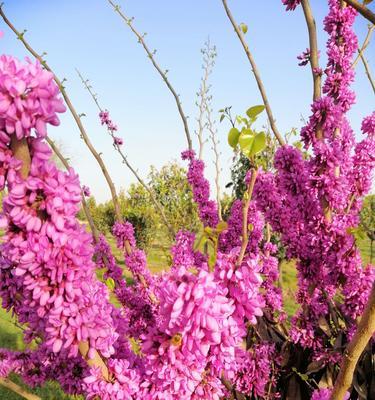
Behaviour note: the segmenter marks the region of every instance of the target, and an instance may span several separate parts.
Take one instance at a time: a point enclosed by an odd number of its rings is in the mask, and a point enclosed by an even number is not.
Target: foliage
[[[373,243],[375,240],[375,195],[373,194],[365,197],[364,199],[360,215],[360,224],[359,226],[365,234],[370,241],[370,264],[373,260]]]
[[[152,166],[148,178],[148,186],[163,209],[169,222],[175,231],[187,228],[192,231],[198,231],[200,227],[200,223],[198,217],[196,207],[192,201],[192,194],[186,178],[186,171],[176,163],[172,162],[164,166],[159,170]],[[131,184],[127,192],[121,191],[118,196],[119,203],[122,216],[134,226],[137,243],[141,248],[148,248],[153,241],[155,231],[161,230],[167,237],[169,233],[164,224],[157,211],[149,204],[153,204],[150,198],[150,195],[143,185],[138,184]],[[110,233],[115,222],[115,214],[112,200],[97,205],[95,198],[92,195],[87,201],[88,206],[92,215],[95,224],[101,232]],[[85,218],[83,210],[80,210],[79,218],[83,219]],[[169,238],[170,243],[173,238]]]

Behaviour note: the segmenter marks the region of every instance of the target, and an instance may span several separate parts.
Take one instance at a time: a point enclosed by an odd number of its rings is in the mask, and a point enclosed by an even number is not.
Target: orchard
[[[234,116],[230,107],[212,110],[208,79],[215,65],[216,49],[208,41],[202,51],[204,74],[198,96],[197,141],[190,132],[192,121],[185,113],[179,95],[146,39],[120,5],[108,0],[108,6],[135,36],[175,103],[187,147],[175,151],[186,171],[175,165],[151,174],[150,181],[142,177],[127,156],[126,141],[89,81],[78,71],[80,81],[97,108],[98,125],[102,125],[126,169],[138,184],[130,200],[119,194],[100,151],[92,144],[83,115],[77,113],[65,84],[12,21],[6,16],[6,5],[1,6],[3,30],[23,44],[28,57],[22,60],[3,53],[0,58],[0,185],[3,192],[0,225],[2,232],[0,248],[0,296],[2,305],[23,335],[23,349],[0,348],[0,384],[7,389],[3,398],[44,399],[36,390],[52,380],[59,388],[59,398],[129,400],[310,399],[314,400],[375,399],[375,267],[362,259],[358,239],[367,235],[374,241],[372,200],[362,201],[371,192],[375,162],[375,113],[361,116],[361,133],[353,131],[348,114],[357,97],[352,89],[356,62],[363,62],[374,92],[374,81],[364,54],[375,24],[372,0],[327,0],[329,11],[322,22],[327,45],[318,47],[317,26],[309,0],[282,0],[287,20],[296,9],[302,9],[309,42],[297,61],[311,76],[311,85],[300,89],[311,94],[311,111],[293,145],[278,128],[261,74],[248,42],[248,25],[237,22],[226,0],[217,2],[240,44],[259,90],[260,104],[249,107],[244,116]],[[93,204],[88,186],[83,185],[67,158],[48,135],[64,111],[72,114],[81,138],[99,166],[112,197],[104,211]],[[232,184],[233,194],[224,194],[220,184],[221,163],[216,119],[228,126],[225,145],[233,149]],[[162,273],[152,273],[148,264],[147,241],[161,235],[170,244]],[[286,261],[296,276],[293,311],[286,307],[287,285],[281,281]],[[216,178],[212,183],[206,178],[202,149],[208,139],[213,149]],[[361,47],[353,27],[356,17],[370,23],[367,41]],[[260,129],[257,118],[267,117],[267,129]],[[320,53],[326,51],[327,64],[322,65]]]

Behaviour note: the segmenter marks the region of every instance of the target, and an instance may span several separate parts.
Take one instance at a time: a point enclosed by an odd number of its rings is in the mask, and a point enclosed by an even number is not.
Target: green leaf
[[[227,229],[228,227],[228,226],[227,222],[223,221],[221,221],[217,224],[216,229],[219,233]]]
[[[237,128],[231,128],[228,134],[228,142],[231,147],[234,148],[237,146],[240,135],[240,133]]]
[[[367,236],[365,231],[362,226],[357,226],[359,227],[350,227],[346,230],[348,234],[352,234],[356,241],[361,240],[365,240]]]
[[[252,118],[253,122],[257,117],[258,115],[264,111],[265,107],[264,105],[259,105],[251,107],[246,111],[246,113],[251,120]]]
[[[304,381],[308,381],[309,378],[307,374],[299,374],[300,378]]]
[[[248,27],[245,23],[241,23],[239,26],[243,33],[246,34],[248,30]]]
[[[253,142],[251,149],[251,153],[250,155],[252,156],[264,150],[266,146],[266,136],[264,132],[257,133],[254,139]]]
[[[240,147],[243,152],[247,153],[251,148],[253,144],[254,136],[255,136],[254,132],[249,129],[243,129],[239,137],[238,142]]]
[[[204,233],[205,233],[209,236],[213,234],[213,229],[211,227],[207,226],[204,228]]]
[[[110,277],[106,279],[105,283],[109,290],[114,290],[115,288],[115,281],[111,278]]]
[[[223,113],[220,117],[220,122],[222,122],[224,120],[225,116]]]

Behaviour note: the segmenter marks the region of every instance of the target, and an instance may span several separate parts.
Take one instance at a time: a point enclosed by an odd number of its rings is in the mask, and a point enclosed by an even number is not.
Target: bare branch
[[[219,143],[217,136],[217,130],[214,124],[212,117],[212,110],[210,105],[209,98],[206,110],[207,114],[207,127],[210,133],[210,137],[214,154],[215,176],[216,195],[216,199],[218,210],[219,219],[222,220],[222,213],[220,197],[221,197],[220,180],[220,152],[218,147]]]
[[[35,51],[25,39],[23,34],[20,33],[8,19],[4,13],[2,8],[0,5],[0,14],[4,21],[15,34],[25,47],[43,66],[47,70],[51,72],[54,76],[54,80],[59,87],[62,95],[81,133],[81,137],[98,163],[110,189],[114,205],[117,220],[122,220],[121,216],[119,204],[115,186],[101,157],[92,144],[83,125],[80,117],[77,113],[61,81],[54,73],[43,58]]]
[[[175,233],[173,228],[168,221],[163,209],[163,208],[157,200],[153,192],[143,179],[142,179],[133,166],[129,163],[127,156],[123,152],[119,144],[115,140],[114,134],[111,130],[107,129],[108,133],[112,137],[113,141],[113,145],[116,150],[120,155],[123,162],[133,174],[141,185],[142,185],[149,194],[151,199],[154,204],[164,223],[168,229],[173,239],[175,237]],[[92,86],[88,84],[88,80],[84,78],[78,69],[76,69],[77,73],[81,80],[84,86],[91,96],[100,112],[104,110],[103,109],[100,104],[97,95],[93,91]]]
[[[302,0],[301,2],[305,17],[308,29],[309,34],[310,56],[310,63],[313,79],[313,100],[316,100],[321,97],[321,77],[319,65],[318,49],[317,36],[316,25],[309,1],[310,0]]]
[[[336,380],[331,396],[331,400],[343,400],[346,393],[352,384],[353,376],[357,363],[361,355],[375,331],[375,284],[374,282],[369,299],[359,323],[355,334],[345,350],[341,366],[340,372]]]
[[[362,16],[368,20],[373,24],[375,24],[375,15],[371,10],[361,3],[356,0],[345,0],[345,2],[359,12]]]
[[[285,142],[277,128],[268,99],[266,92],[254,59],[245,40],[242,32],[240,28],[237,24],[227,4],[227,0],[222,0],[223,5],[225,9],[227,15],[244,49],[248,59],[251,65],[252,71],[256,80],[267,114],[270,124],[271,128],[279,143],[282,147],[285,143]]]
[[[112,0],[107,0],[113,8],[116,13],[122,18],[132,31],[135,35],[147,54],[148,57],[159,74],[172,94],[175,100],[178,110],[178,111],[183,123],[189,150],[192,150],[192,142],[188,125],[187,118],[184,113],[181,102],[179,96],[171,84],[167,76],[166,71],[163,71],[156,61],[154,56],[156,51],[150,51],[144,39],[144,35],[141,35],[134,27],[132,23],[132,19],[126,16],[121,10],[119,5],[115,4]]]
[[[373,79],[371,74],[369,65],[367,61],[362,52],[359,53],[359,54],[365,69],[366,74],[368,78],[374,92],[375,95],[375,83]]]
[[[368,46],[371,39],[371,37],[375,27],[375,25],[370,25],[369,23],[368,27],[368,31],[365,39],[361,47],[361,48],[358,49],[358,54],[352,65],[353,68],[355,68],[360,58],[360,54],[362,53],[362,55]]]
[[[199,99],[200,99],[199,104],[197,103],[199,111],[199,115],[197,119],[198,125],[198,130],[196,132],[198,138],[199,146],[198,156],[201,161],[203,157],[203,148],[205,141],[203,135],[204,129],[207,127],[204,118],[207,108],[206,104],[210,87],[208,80],[213,68],[214,64],[215,64],[216,50],[215,46],[211,47],[209,38],[205,43],[205,47],[200,50],[203,56],[203,61],[202,68],[204,72],[201,80],[201,84],[199,90],[197,94]]]
[[[38,396],[28,392],[21,387],[17,384],[7,378],[0,378],[0,385],[1,385],[10,390],[16,393],[20,396],[28,400],[43,400]]]

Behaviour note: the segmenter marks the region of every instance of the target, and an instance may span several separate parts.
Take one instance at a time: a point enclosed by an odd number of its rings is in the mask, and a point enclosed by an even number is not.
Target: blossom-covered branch
[[[169,90],[172,94],[175,100],[179,114],[182,120],[184,128],[186,138],[189,150],[192,150],[192,142],[188,124],[187,118],[183,110],[181,101],[179,96],[167,77],[167,71],[163,71],[155,59],[155,50],[151,51],[147,45],[144,39],[144,35],[142,35],[137,31],[132,23],[134,19],[127,17],[121,9],[119,5],[115,4],[115,1],[109,0],[108,1],[118,15],[122,18],[132,31],[135,35],[147,54],[148,57],[166,85]]]
[[[85,194],[86,193],[82,192],[82,201],[81,199],[83,209],[91,230],[94,239],[97,244],[99,237],[99,233],[97,228],[95,224],[89,208],[86,201]],[[54,152],[66,169],[67,171],[71,168],[67,160],[62,154],[59,149],[55,144],[53,140],[48,137],[45,138],[47,142]]]
[[[242,45],[244,49],[248,59],[251,65],[252,71],[256,80],[267,114],[271,128],[279,143],[282,147],[285,143],[284,140],[276,125],[276,124],[269,102],[268,98],[266,94],[265,88],[260,76],[258,69],[253,56],[245,40],[242,32],[240,28],[237,24],[227,4],[227,0],[222,0],[223,5],[225,9],[227,15]]]

